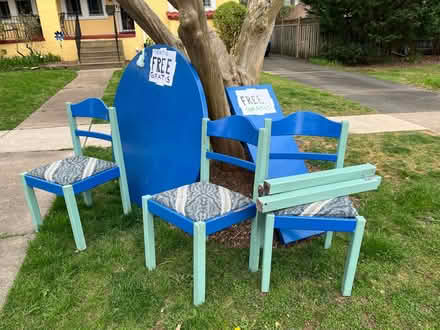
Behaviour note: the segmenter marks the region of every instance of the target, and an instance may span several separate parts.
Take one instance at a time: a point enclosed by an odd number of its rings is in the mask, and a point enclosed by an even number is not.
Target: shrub
[[[228,51],[231,51],[234,47],[238,39],[241,29],[243,23],[247,13],[247,8],[241,4],[234,2],[230,1],[225,3],[218,7],[215,13],[214,18],[214,25],[220,37],[224,42],[226,46]]]
[[[42,64],[52,63],[61,61],[60,57],[49,53],[49,54],[45,55],[37,54],[25,56],[4,57],[0,57],[0,71],[8,71],[28,67],[34,67],[38,66]]]
[[[346,44],[342,43],[335,44],[329,45],[324,46],[321,55],[329,61],[332,62],[337,62],[348,65],[367,64],[368,62],[368,52],[362,45],[354,43],[350,43]]]

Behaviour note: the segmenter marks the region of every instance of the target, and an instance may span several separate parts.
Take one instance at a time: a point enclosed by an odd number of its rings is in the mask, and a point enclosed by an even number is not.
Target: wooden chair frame
[[[210,174],[209,160],[216,160],[250,170],[255,172],[253,199],[257,199],[258,186],[263,183],[267,174],[269,137],[266,128],[256,129],[249,120],[242,116],[232,116],[216,121],[210,121],[205,117],[202,122],[201,163],[201,169],[200,182],[209,182]],[[154,225],[154,218],[158,217],[178,227],[187,233],[193,236],[193,248],[194,252],[193,263],[193,301],[194,305],[201,305],[205,300],[206,244],[207,237],[212,234],[244,220],[255,217],[256,213],[255,202],[238,211],[232,211],[224,215],[210,219],[205,222],[196,222],[154,201],[150,195],[142,197],[143,208],[145,251],[146,267],[150,270],[155,269],[156,265]],[[218,137],[236,140],[252,144],[258,146],[257,164],[230,156],[210,151],[210,137]]]
[[[76,182],[71,185],[62,185],[31,176],[27,172],[20,174],[24,188],[25,196],[32,218],[35,230],[37,233],[42,223],[40,211],[34,190],[35,187],[55,194],[59,196],[64,196],[68,212],[77,249],[82,250],[86,250],[86,244],[76,201],[75,195],[81,193],[87,206],[92,206],[92,196],[89,190],[97,186],[114,179],[119,178],[120,188],[124,214],[128,214],[131,210],[131,205],[120,136],[117,118],[116,109],[112,107],[107,108],[103,102],[99,99],[91,98],[83,101],[77,104],[66,103],[69,124],[73,146],[75,156],[83,156],[79,136],[95,138],[105,140],[112,143],[115,161],[117,166]],[[79,130],[76,121],[76,117],[88,117],[101,119],[110,121],[111,129],[111,135],[95,132]]]

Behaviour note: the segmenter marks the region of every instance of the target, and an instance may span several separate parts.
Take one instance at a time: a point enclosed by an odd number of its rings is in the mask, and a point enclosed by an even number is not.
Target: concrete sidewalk
[[[3,305],[9,289],[12,285],[16,275],[26,254],[28,243],[34,236],[30,215],[24,199],[23,188],[19,177],[20,173],[50,162],[67,157],[72,154],[72,145],[66,116],[65,102],[77,102],[88,97],[96,97],[101,98],[114,69],[105,69],[103,70],[95,70],[79,71],[78,77],[71,82],[43,105],[15,129],[10,131],[0,131],[0,167],[2,171],[0,182],[2,186],[0,193],[0,256],[0,309]],[[36,189],[38,200],[42,215],[46,213],[56,196]],[[79,123],[85,125],[81,128],[88,129],[89,119],[80,119]],[[107,125],[101,125],[97,127],[101,131],[108,131]]]

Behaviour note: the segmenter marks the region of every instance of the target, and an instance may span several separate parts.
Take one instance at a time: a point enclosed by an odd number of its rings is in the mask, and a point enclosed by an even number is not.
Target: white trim
[[[105,0],[100,0],[102,4],[103,11],[103,15],[90,15],[89,13],[89,9],[88,5],[87,0],[78,0],[80,1],[81,9],[81,15],[79,15],[79,19],[82,20],[93,20],[106,19],[109,17],[108,16],[105,9]],[[66,0],[62,0],[61,3],[62,10],[64,13],[68,13],[67,12]],[[75,19],[71,17],[70,17],[66,17],[66,19]]]
[[[205,11],[212,11],[216,9],[216,0],[210,0],[211,2],[210,6],[209,7],[205,7]],[[168,11],[171,12],[177,12],[179,11],[175,8],[169,3],[168,4]]]

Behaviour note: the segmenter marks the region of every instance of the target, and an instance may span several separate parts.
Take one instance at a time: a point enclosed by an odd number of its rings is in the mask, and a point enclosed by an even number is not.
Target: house
[[[141,48],[148,37],[141,29],[119,5],[116,0],[0,0],[0,56],[15,56],[20,53],[25,54],[30,53],[26,46],[43,53],[50,53],[61,56],[62,61],[87,63],[91,65],[102,63],[110,64],[132,59]],[[173,33],[177,34],[179,19],[178,12],[165,0],[145,0],[153,10]],[[203,0],[208,20],[211,24],[216,7],[229,0]],[[54,38],[57,31],[62,31],[64,35],[64,41],[59,41]],[[118,40],[116,44],[116,35]]]

